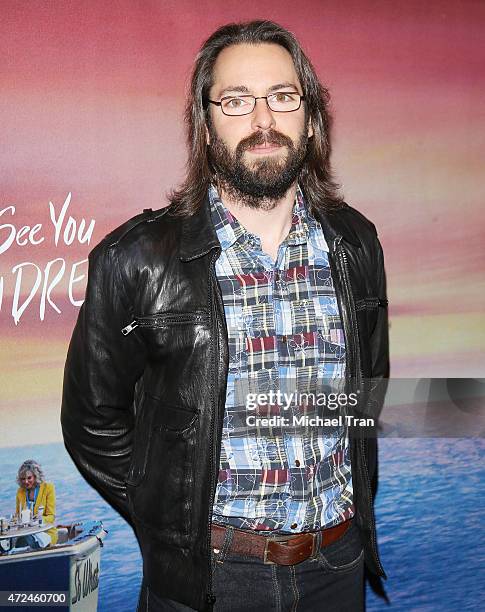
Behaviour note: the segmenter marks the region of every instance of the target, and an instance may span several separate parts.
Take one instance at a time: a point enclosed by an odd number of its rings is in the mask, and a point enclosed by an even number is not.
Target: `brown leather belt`
[[[234,528],[232,534],[232,540],[228,544],[227,551],[247,556],[257,557],[267,564],[290,565],[295,565],[309,558],[315,557],[318,551],[317,546],[317,533],[321,534],[320,548],[324,548],[341,538],[350,526],[352,518],[333,527],[324,529],[319,532],[308,532],[295,535],[264,536],[253,532]],[[211,545],[218,553],[223,547],[228,528],[212,523],[211,534]]]

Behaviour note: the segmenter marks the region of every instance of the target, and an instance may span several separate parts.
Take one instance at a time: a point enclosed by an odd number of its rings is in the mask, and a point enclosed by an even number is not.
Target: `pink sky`
[[[63,313],[47,308],[45,321],[39,321],[39,294],[16,327],[12,321],[13,266],[27,260],[42,266],[59,256],[69,265],[86,257],[88,250],[116,225],[147,207],[157,208],[165,204],[164,193],[182,177],[184,158],[182,115],[185,90],[195,53],[203,40],[220,24],[234,20],[270,17],[296,33],[331,92],[334,118],[334,166],[347,200],[377,224],[385,250],[389,287],[392,350],[395,372],[403,374],[417,371],[453,375],[466,372],[468,362],[482,373],[485,359],[475,340],[483,338],[485,326],[483,282],[485,230],[483,166],[485,157],[485,45],[483,41],[485,4],[477,2],[363,2],[279,1],[242,3],[197,1],[132,3],[126,0],[109,3],[18,2],[6,0],[2,4],[0,121],[2,125],[0,210],[10,205],[16,206],[15,226],[42,224],[43,243],[36,246],[13,246],[0,256],[3,297],[0,313],[2,337],[11,343],[55,339],[56,372],[48,375],[57,380],[77,310],[67,299],[66,278],[52,291]],[[92,244],[54,245],[49,201],[59,210],[69,192],[72,196],[69,212],[76,219],[96,220]],[[13,222],[9,214],[3,214],[0,224]],[[9,232],[0,229],[0,246]],[[28,358],[19,351],[19,365]],[[10,363],[10,355],[3,353],[1,360]]]

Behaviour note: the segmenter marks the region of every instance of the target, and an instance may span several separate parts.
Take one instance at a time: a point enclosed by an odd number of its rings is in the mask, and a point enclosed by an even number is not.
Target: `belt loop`
[[[227,554],[230,550],[232,543],[234,531],[234,527],[231,525],[227,525],[225,531],[223,543],[219,553],[217,556],[217,563],[223,563],[225,559]]]
[[[309,557],[312,559],[316,559],[321,548],[323,533],[321,529],[315,533],[314,540],[314,545],[313,554]]]

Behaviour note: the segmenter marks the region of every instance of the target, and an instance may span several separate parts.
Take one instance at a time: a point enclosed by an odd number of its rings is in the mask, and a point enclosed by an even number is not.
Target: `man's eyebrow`
[[[227,94],[232,93],[251,93],[247,86],[241,85],[231,85],[221,90],[218,97],[222,97]],[[283,89],[290,89],[295,91],[299,91],[296,84],[288,81],[285,81],[271,86],[267,91],[267,93],[271,93]]]
[[[287,81],[285,82],[279,83],[272,86],[268,89],[268,93],[271,92],[277,91],[283,89],[291,89],[298,92],[299,91],[297,85],[291,82]]]
[[[219,96],[217,97],[221,97],[230,92],[241,93],[249,93],[249,89],[246,86],[242,85],[230,85],[219,92]]]

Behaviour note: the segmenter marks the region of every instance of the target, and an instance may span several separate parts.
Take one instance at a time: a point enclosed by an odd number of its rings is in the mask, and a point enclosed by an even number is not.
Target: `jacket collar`
[[[220,244],[210,216],[210,208],[208,194],[204,201],[195,214],[184,219],[182,225],[181,236],[180,259],[183,261],[190,261],[206,254],[214,248],[220,248]]]
[[[184,261],[189,261],[205,255],[213,249],[221,247],[210,214],[210,204],[208,194],[204,201],[195,214],[184,219],[182,223],[181,236],[180,259]],[[344,203],[342,208],[326,213],[317,212],[315,216],[322,226],[326,240],[330,244],[336,236],[341,235],[344,240],[356,247],[360,247],[361,243],[350,222],[349,207]]]
[[[329,211],[327,213],[317,212],[315,216],[322,226],[326,240],[329,244],[334,241],[335,237],[342,236],[343,240],[357,248],[361,248],[361,242],[350,221],[349,208],[347,204],[343,203],[342,207],[335,210]]]
[[[37,507],[43,491],[46,485],[45,481],[38,485],[39,489],[36,499],[35,507]],[[27,491],[23,486],[22,488],[21,486],[19,495],[22,502],[26,504],[27,498]]]

